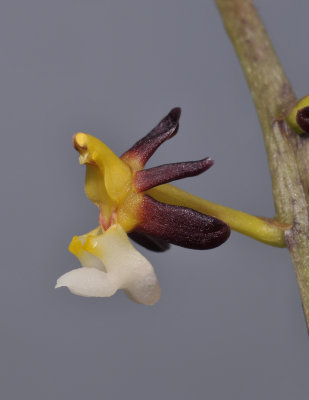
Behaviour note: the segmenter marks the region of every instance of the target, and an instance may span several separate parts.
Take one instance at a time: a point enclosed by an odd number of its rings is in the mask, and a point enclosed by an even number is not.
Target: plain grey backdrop
[[[178,182],[179,186],[205,198],[258,215],[273,216],[272,191],[260,126],[240,67],[213,1],[157,0],[52,0],[2,0],[0,7],[0,123],[1,127],[0,166],[1,185],[0,354],[0,395],[3,400],[104,399],[173,399],[302,400],[308,398],[309,342],[294,271],[287,251],[269,247],[235,233],[225,245],[212,251],[195,251],[174,247],[163,255],[141,250],[154,265],[162,287],[162,299],[153,307],[137,305],[120,292],[110,299],[88,299],[72,295],[65,289],[54,290],[56,279],[65,272],[79,265],[78,260],[67,251],[72,235],[86,233],[97,225],[97,210],[83,194],[84,168],[78,165],[78,156],[71,144],[72,133],[85,131],[99,137],[119,155],[148,131],[175,105],[183,108],[179,133],[156,153],[148,165],[212,157],[216,160],[214,167],[203,175]],[[309,90],[308,18],[309,6],[308,0],[256,0],[256,4],[269,32],[286,71],[298,95],[303,97]]]

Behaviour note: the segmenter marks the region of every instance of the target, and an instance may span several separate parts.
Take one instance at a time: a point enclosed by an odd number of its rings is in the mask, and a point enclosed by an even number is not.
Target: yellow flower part
[[[230,234],[230,227],[237,231],[274,246],[284,246],[284,227],[273,220],[269,221],[240,212],[199,198],[167,184],[175,180],[200,174],[213,166],[213,160],[208,157],[200,160],[174,163],[146,169],[144,167],[148,160],[161,144],[175,135],[178,130],[180,114],[180,108],[173,108],[147,135],[137,142],[119,158],[102,142],[91,135],[80,132],[73,135],[73,145],[79,153],[79,161],[86,166],[85,192],[87,196],[99,209],[99,227],[84,235],[73,237],[69,249],[79,260],[82,266],[65,274],[58,279],[56,287],[66,287],[73,293],[83,296],[106,297],[113,295],[118,289],[123,289],[133,301],[144,304],[154,304],[160,297],[160,287],[151,265],[131,244],[128,237],[148,249],[161,252],[167,250],[171,244],[193,249],[211,249],[219,246],[227,240]]]
[[[102,229],[106,230],[114,224],[119,224],[130,236],[134,240],[145,247],[158,251],[163,251],[167,249],[170,243],[186,247],[198,249],[209,249],[219,246],[229,237],[230,229],[227,224],[209,215],[202,214],[192,209],[171,204],[166,204],[156,200],[149,194],[148,190],[159,185],[181,178],[197,175],[205,171],[213,165],[213,161],[207,157],[201,160],[162,165],[154,168],[144,169],[146,162],[161,144],[172,137],[177,132],[180,115],[180,108],[175,108],[160,121],[150,133],[140,140],[119,158],[103,143],[96,138],[88,134],[80,132],[73,136],[73,145],[79,153],[80,163],[86,165],[85,191],[88,198],[99,207],[99,222]]]
[[[100,211],[99,221],[104,229],[108,229],[112,224],[120,224],[125,231],[131,231],[139,222],[137,210],[142,200],[142,195],[136,192],[133,182],[133,173],[130,167],[113,153],[106,145],[96,138],[91,135],[84,133],[78,133],[73,136],[73,142],[74,146],[81,156],[79,158],[80,164],[86,164],[85,193],[92,202],[97,205]]]

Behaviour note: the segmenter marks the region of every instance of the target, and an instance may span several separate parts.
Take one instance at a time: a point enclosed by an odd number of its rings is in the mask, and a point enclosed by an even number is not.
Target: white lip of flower
[[[61,276],[57,281],[55,288],[66,287],[74,294],[87,297],[107,297],[111,296],[119,289],[123,289],[130,299],[138,303],[149,305],[156,303],[160,299],[161,290],[155,273],[152,266],[145,257],[140,254],[133,246],[129,240],[127,235],[123,229],[119,224],[115,224],[105,231],[100,227],[84,235],[74,237],[69,247],[70,251],[79,258],[82,267],[68,272]]]

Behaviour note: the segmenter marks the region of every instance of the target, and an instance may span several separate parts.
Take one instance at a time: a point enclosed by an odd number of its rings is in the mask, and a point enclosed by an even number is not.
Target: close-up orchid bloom
[[[85,235],[73,237],[69,249],[80,261],[82,267],[68,272],[58,279],[56,288],[65,286],[73,293],[83,296],[106,297],[113,295],[118,289],[123,289],[133,301],[144,304],[153,304],[160,298],[160,287],[152,266],[132,245],[128,237],[150,250],[163,251],[169,249],[169,243],[193,249],[210,249],[219,246],[227,240],[230,234],[230,227],[219,219],[186,207],[160,201],[160,195],[151,189],[171,181],[200,174],[212,166],[213,162],[209,157],[197,161],[168,164],[148,169],[143,169],[147,161],[161,144],[175,135],[179,127],[180,108],[174,108],[151,132],[139,141],[119,158],[104,144],[98,139],[86,133],[78,133],[73,136],[73,145],[80,155],[79,162],[86,165],[85,191],[87,196],[99,209],[99,227]],[[164,185],[167,192],[169,191],[168,185]]]
[[[150,1],[5,0],[1,2],[1,171],[1,229],[0,307],[1,323],[0,400],[105,400],[175,400],[200,399],[221,400],[309,400],[307,386],[309,370],[308,336],[309,328],[309,90],[306,86],[309,1],[276,0]]]

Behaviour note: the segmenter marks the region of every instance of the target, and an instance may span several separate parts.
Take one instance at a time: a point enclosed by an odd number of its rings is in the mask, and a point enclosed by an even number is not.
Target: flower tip
[[[69,245],[68,250],[73,254],[77,256],[82,252],[82,243],[79,237],[78,236],[74,236],[71,241]]]
[[[169,117],[170,116],[172,120],[174,120],[178,121],[180,119],[181,113],[181,107],[177,107],[173,108],[169,113]]]
[[[68,287],[68,282],[66,280],[66,274],[65,274],[61,276],[57,279],[56,286],[55,284],[54,288],[57,289],[61,287]]]
[[[87,140],[87,136],[85,133],[79,132],[75,134],[74,134],[72,138],[72,142],[74,147],[77,151],[83,150],[87,150],[87,146],[86,144]]]
[[[214,164],[214,160],[212,158],[208,157],[206,157],[203,161],[205,166],[207,169],[213,166]]]
[[[137,142],[127,151],[121,156],[121,159],[128,163],[134,170],[141,170],[152,155],[162,143],[171,138],[177,133],[179,126],[179,121],[181,113],[181,107],[175,107],[145,136]]]

